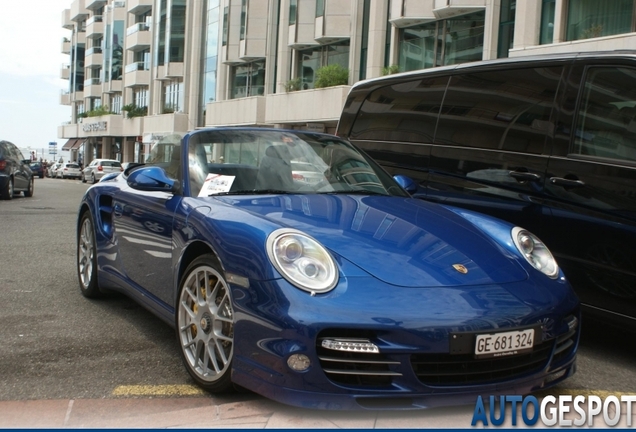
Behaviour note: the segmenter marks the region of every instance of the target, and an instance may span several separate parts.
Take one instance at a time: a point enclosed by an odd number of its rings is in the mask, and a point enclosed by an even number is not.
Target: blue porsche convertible
[[[525,394],[554,385],[573,375],[580,328],[579,302],[548,249],[535,235],[523,229],[481,214],[411,198],[402,185],[409,185],[405,177],[392,178],[365,154],[337,136],[279,129],[222,128],[198,130],[182,136],[169,136],[154,145],[146,161],[105,177],[86,191],[79,208],[77,230],[77,271],[82,295],[93,299],[112,289],[126,294],[175,328],[176,339],[187,371],[199,386],[212,393],[231,391],[235,384],[281,402],[309,408],[340,409],[419,408],[475,402],[477,395]]]

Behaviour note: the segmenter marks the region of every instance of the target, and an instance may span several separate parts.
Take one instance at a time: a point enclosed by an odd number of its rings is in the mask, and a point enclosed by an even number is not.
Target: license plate
[[[487,334],[479,334],[476,338],[474,353],[477,358],[499,357],[515,355],[532,350],[534,345],[535,329],[526,329],[524,330]]]

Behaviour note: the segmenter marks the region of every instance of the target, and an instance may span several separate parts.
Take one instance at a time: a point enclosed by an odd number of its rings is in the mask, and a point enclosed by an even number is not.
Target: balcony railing
[[[148,24],[144,23],[137,23],[127,28],[126,34],[129,35],[133,34],[139,31],[146,31],[150,30]]]
[[[85,50],[85,56],[88,56],[94,54],[101,54],[102,52],[102,48],[100,47],[92,47]]]
[[[99,78],[90,78],[85,80],[84,81],[84,87],[92,86],[93,85],[97,85],[101,84],[101,79]]]
[[[149,62],[140,61],[138,62],[137,62],[126,65],[125,69],[125,73],[134,72],[134,71],[149,70],[150,66]]]
[[[100,15],[93,15],[87,20],[86,21],[86,26],[87,26],[91,24],[101,22],[103,21],[103,17]]]

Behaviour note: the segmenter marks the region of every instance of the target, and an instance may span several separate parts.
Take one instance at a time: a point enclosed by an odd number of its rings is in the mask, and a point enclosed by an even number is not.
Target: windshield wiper
[[[354,189],[350,190],[343,190],[333,191],[321,192],[317,192],[317,194],[330,194],[337,195],[341,194],[348,195],[371,195],[390,196],[390,194],[373,191],[366,190],[362,189]]]
[[[207,195],[210,197],[216,196],[239,195],[253,195],[276,194],[294,194],[298,193],[294,191],[289,191],[273,189],[255,189],[251,190],[241,190],[224,192]]]

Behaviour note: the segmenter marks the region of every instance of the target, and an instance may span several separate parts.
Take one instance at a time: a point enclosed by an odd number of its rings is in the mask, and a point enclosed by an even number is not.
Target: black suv
[[[24,158],[20,150],[13,144],[7,141],[0,141],[0,199],[8,200],[12,199],[14,194],[21,192],[27,197],[32,197],[34,189],[34,180],[33,173],[29,166],[30,161]]]

